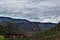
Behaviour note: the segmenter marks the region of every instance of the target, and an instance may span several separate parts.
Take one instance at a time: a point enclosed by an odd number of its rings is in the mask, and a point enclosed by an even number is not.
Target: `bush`
[[[14,40],[26,40],[26,38],[17,38]]]
[[[0,40],[5,40],[5,37],[1,35],[0,36]]]

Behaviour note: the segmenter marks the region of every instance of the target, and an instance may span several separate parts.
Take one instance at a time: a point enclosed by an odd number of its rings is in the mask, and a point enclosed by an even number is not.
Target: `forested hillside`
[[[0,40],[16,40],[14,39],[19,37],[20,39],[21,35],[23,39],[25,36],[25,34],[21,31],[15,28],[15,25],[8,22],[0,22]]]
[[[29,40],[60,40],[60,23],[54,27],[50,29],[44,30],[40,32],[35,33],[35,34],[30,37],[29,36]]]
[[[18,31],[16,28],[13,28],[14,24],[7,23],[6,22],[4,23],[4,22],[1,23],[0,21],[0,37],[3,37],[4,40],[6,40],[7,39],[7,40],[11,40],[12,38],[8,39],[8,36],[11,35],[13,37],[13,36],[17,36],[18,39],[16,39],[17,40],[19,39],[19,40],[60,40],[60,23],[56,25],[55,25],[55,27],[49,28],[45,30],[39,31],[39,32],[27,32],[27,33],[23,33],[21,35],[19,33],[21,33],[21,31]],[[21,38],[20,36],[23,36],[22,39]],[[29,34],[30,36],[28,36]],[[13,40],[15,40],[14,38]],[[13,25],[13,26],[12,25]],[[20,36],[19,35],[20,35]]]
[[[53,26],[57,24],[53,23],[48,23],[50,22],[46,23],[36,22],[32,22],[26,19],[16,19],[8,17],[0,17],[0,23],[4,23],[2,25],[4,26],[5,23],[6,26],[10,26],[7,28],[18,29],[20,31],[25,31],[23,32],[27,31],[32,32],[41,31],[41,30],[53,27]]]
[[[60,40],[60,22],[59,24],[53,23],[44,23],[36,22],[32,22],[22,19],[18,19],[6,18],[2,17],[4,18],[0,18],[0,35],[0,40],[15,40]],[[2,36],[2,38],[4,39],[2,39],[1,38]],[[16,22],[15,23],[15,21],[16,21]]]

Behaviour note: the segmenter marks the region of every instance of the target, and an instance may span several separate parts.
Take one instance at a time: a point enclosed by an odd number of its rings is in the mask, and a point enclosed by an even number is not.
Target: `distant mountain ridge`
[[[0,23],[3,22],[3,23],[7,23],[14,24],[14,26],[12,25],[14,30],[14,28],[15,28],[21,31],[34,31],[34,32],[38,31],[49,28],[53,27],[53,26],[57,24],[55,23],[46,23],[36,22],[32,22],[28,20],[24,19],[16,19],[8,17],[0,17]],[[9,27],[10,27],[10,26],[9,25]]]
[[[10,17],[0,17],[0,21],[5,21],[5,22],[15,22],[16,24],[17,22],[20,23],[21,22],[22,23],[22,22],[30,22],[28,20],[25,19],[14,19],[14,18],[10,18]],[[16,21],[18,21],[16,22]]]

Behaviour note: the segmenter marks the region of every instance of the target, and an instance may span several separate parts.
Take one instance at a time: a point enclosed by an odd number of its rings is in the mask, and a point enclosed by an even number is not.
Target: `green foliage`
[[[26,39],[31,40],[54,40],[58,37],[60,37],[60,24],[59,24],[54,27],[50,29],[45,30],[38,32],[24,32],[24,33],[26,36],[26,38],[15,38],[15,40],[28,40]],[[6,35],[8,33],[14,33],[12,34],[19,32],[17,30],[9,28],[9,25],[8,27],[5,23],[5,25],[1,25],[0,28],[0,34],[4,34],[2,35],[0,35],[0,40],[6,40],[4,39],[10,40],[12,39],[7,38],[6,39],[3,35]],[[31,35],[32,35],[32,36],[31,37]]]
[[[0,40],[5,40],[5,37],[1,35],[0,36]]]
[[[17,38],[14,40],[26,40],[26,38]]]
[[[28,37],[35,34],[37,32],[30,32],[27,31],[23,33]]]
[[[59,24],[54,27],[50,29],[46,30],[36,33],[35,34],[31,36],[29,40],[55,40],[57,38],[57,34],[60,39],[60,24]]]

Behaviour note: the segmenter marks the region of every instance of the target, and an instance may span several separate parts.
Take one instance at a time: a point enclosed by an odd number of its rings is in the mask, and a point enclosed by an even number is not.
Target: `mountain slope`
[[[13,26],[13,29],[17,29],[21,31],[28,31],[32,32],[41,31],[41,30],[53,27],[53,26],[57,24],[53,23],[46,23],[34,22],[29,21],[25,19],[15,19],[7,17],[0,17],[0,23],[5,23],[9,24],[7,23],[13,24],[10,26],[9,27]],[[3,25],[5,24],[1,24]]]
[[[6,38],[4,40],[14,40],[15,37],[16,39],[19,35],[19,39],[22,35],[22,38],[25,38],[25,33],[17,29],[14,24],[13,24],[6,22],[0,22],[0,37],[2,37]],[[2,40],[1,38],[0,39]]]
[[[5,34],[3,35],[10,34],[19,33],[21,31],[18,31],[18,29],[12,27],[15,27],[14,24],[9,23],[5,22],[0,22],[0,34]]]
[[[35,34],[30,37],[29,36],[29,40],[60,40],[60,23],[54,27],[50,29],[44,30],[40,32],[35,33]]]

